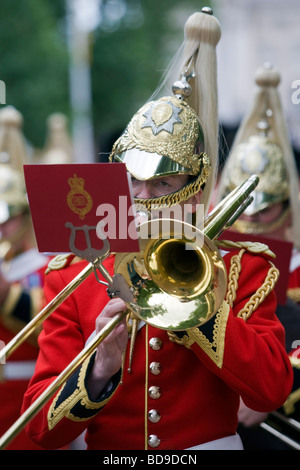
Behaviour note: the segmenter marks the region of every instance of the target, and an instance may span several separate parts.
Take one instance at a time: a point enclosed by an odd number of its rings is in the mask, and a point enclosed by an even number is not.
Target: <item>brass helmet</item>
[[[209,87],[213,88],[215,77],[209,76],[199,69],[199,61],[203,70],[203,54],[212,61],[214,56],[214,49],[220,37],[220,28],[210,9],[204,9],[189,18],[185,26],[185,39],[181,64],[173,75],[172,84],[173,97],[170,92],[158,99],[148,102],[134,115],[121,136],[114,144],[109,161],[125,163],[129,172],[136,178],[140,180],[146,180],[166,175],[185,174],[190,175],[187,184],[178,191],[161,198],[145,199],[135,199],[136,204],[142,204],[148,208],[159,207],[168,207],[186,200],[196,193],[206,184],[206,188],[210,188],[209,176],[215,164],[215,156],[211,150],[213,140],[218,138],[215,131],[213,139],[207,139],[206,127],[210,125],[205,121],[206,117],[200,115],[204,113],[204,102],[208,103],[206,108],[212,110],[211,101],[211,96],[215,97],[215,93],[208,91]],[[206,88],[200,85],[201,75],[211,82]],[[199,106],[193,105],[201,95],[201,105],[203,109],[199,111]],[[215,113],[211,112],[213,123],[211,127],[211,134],[215,128]],[[193,87],[189,84],[193,80]],[[192,95],[198,98],[190,97]]]
[[[220,179],[218,199],[221,199],[253,173],[259,177],[259,182],[256,188],[252,193],[253,201],[244,212],[243,216],[238,219],[233,226],[236,230],[245,233],[270,233],[282,226],[290,212],[291,184],[293,173],[290,166],[294,164],[291,150],[284,127],[283,115],[277,88],[281,78],[278,73],[269,63],[258,69],[256,75],[256,83],[258,87],[252,108],[242,123],[233,144],[232,150],[228,157]],[[245,220],[245,216],[251,216],[277,203],[283,203],[281,214],[273,222],[266,224],[262,223],[258,218]]]
[[[156,101],[152,101],[146,104],[135,114],[122,135],[114,144],[111,155],[111,160],[125,163],[129,172],[136,178],[140,180],[146,180],[164,175],[187,174],[195,177],[192,182],[179,191],[170,198],[167,205],[172,205],[177,202],[185,200],[197,192],[207,179],[210,168],[209,158],[203,151],[204,141],[203,132],[197,116],[190,106],[184,101],[182,94],[175,94],[174,96],[164,97]]]

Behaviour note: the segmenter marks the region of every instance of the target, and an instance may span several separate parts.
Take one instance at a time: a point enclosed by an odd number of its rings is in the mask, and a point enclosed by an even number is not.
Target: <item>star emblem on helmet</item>
[[[178,107],[170,101],[165,101],[167,102],[154,103],[153,102],[149,108],[143,115],[146,119],[141,128],[151,127],[153,134],[156,135],[163,130],[173,135],[174,127],[175,123],[182,124],[182,121],[179,115],[182,111],[182,108]]]

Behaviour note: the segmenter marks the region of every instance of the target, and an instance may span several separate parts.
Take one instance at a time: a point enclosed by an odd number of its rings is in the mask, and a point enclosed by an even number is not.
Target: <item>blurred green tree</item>
[[[68,57],[64,38],[59,29],[58,12],[51,6],[51,2],[42,0],[0,0],[1,11],[0,20],[0,79],[6,83],[6,104],[15,106],[24,116],[24,132],[28,140],[35,146],[40,147],[44,145],[46,120],[50,113],[60,111],[69,114],[68,77]]]
[[[154,92],[167,66],[183,39],[183,25],[190,14],[200,9],[210,2],[197,0],[126,0],[127,7],[111,18],[109,12],[105,12],[105,3],[109,5],[111,1],[102,1],[102,20],[97,29],[92,35],[91,40],[92,56],[91,61],[92,67],[93,113],[95,133],[101,151],[109,151],[111,145],[136,111]]]
[[[190,0],[99,0],[100,13],[98,26],[90,33],[90,65],[92,85],[93,121],[97,149],[106,151],[125,126],[132,115],[153,93],[170,59],[183,38],[183,25],[189,15],[194,11],[199,10],[205,5],[209,5],[210,1]],[[0,0],[1,13],[0,18],[0,80],[4,80],[6,87],[6,104],[15,106],[24,116],[24,134],[34,147],[42,147],[45,141],[46,127],[46,120],[51,112],[62,112],[71,117],[69,89],[69,61],[66,26],[66,0]]]

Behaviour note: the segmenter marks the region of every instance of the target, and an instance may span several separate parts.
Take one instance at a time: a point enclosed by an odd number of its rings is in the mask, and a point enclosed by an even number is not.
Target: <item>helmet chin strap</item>
[[[194,181],[190,182],[177,191],[160,197],[147,199],[133,198],[136,205],[136,210],[139,212],[147,212],[158,209],[169,208],[175,205],[188,200],[192,196],[200,191],[207,180],[210,171],[210,167],[205,167],[200,174]]]

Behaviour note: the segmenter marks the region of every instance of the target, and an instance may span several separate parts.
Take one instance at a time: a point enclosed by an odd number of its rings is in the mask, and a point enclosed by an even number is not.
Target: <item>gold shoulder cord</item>
[[[241,269],[241,258],[245,251],[244,249],[241,249],[239,253],[231,258],[231,262],[230,269],[228,277],[228,287],[226,296],[226,300],[231,308],[232,306],[233,308],[233,304],[236,299],[236,293],[238,286],[238,281]]]
[[[45,272],[45,274],[47,274],[51,271],[54,270],[58,270],[62,269],[66,266],[68,262],[70,257],[74,257],[74,255],[70,254],[61,254],[63,255],[58,255],[56,256],[52,259],[50,261]]]
[[[232,307],[236,297],[236,293],[238,286],[238,280],[241,269],[241,259],[246,250],[251,252],[260,253],[265,253],[275,258],[275,255],[271,252],[267,246],[259,243],[245,243],[241,242],[237,244],[232,242],[225,241],[225,245],[229,246],[229,244],[239,246],[244,246],[237,255],[234,255],[231,260],[231,267],[230,265],[228,288],[226,299],[230,306]],[[274,288],[279,276],[279,270],[270,262],[269,262],[271,266],[268,272],[264,282],[256,292],[251,297],[242,309],[238,312],[237,317],[242,318],[246,321],[269,294]]]
[[[190,348],[195,341],[207,354],[219,368],[222,368],[225,342],[225,337],[226,327],[230,309],[233,305],[236,299],[236,294],[238,287],[238,281],[241,270],[241,259],[246,250],[243,246],[237,255],[232,256],[228,277],[228,288],[226,297],[216,315],[213,330],[213,341],[211,342],[201,331],[198,327],[187,330],[185,335],[180,339],[175,332],[168,332],[169,339],[178,344]],[[274,265],[270,263],[271,265],[263,284],[251,297],[242,309],[238,312],[237,317],[248,320],[252,314],[274,288],[276,282],[280,273]],[[255,247],[255,250],[265,251],[265,247]]]
[[[246,304],[244,308],[239,312],[237,316],[247,320],[257,308],[264,300],[270,293],[274,288],[279,276],[279,272],[277,268],[271,263],[271,267],[269,270],[265,280],[263,284],[249,300]]]

